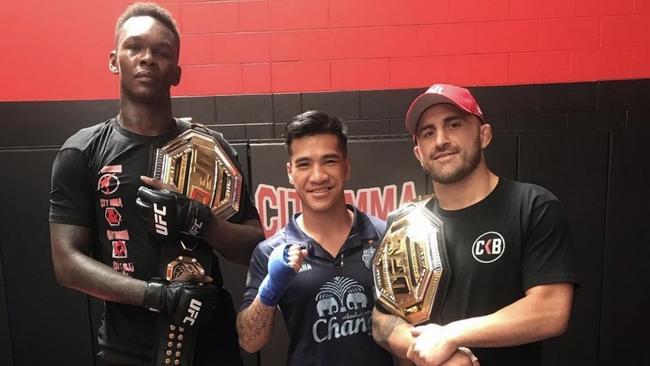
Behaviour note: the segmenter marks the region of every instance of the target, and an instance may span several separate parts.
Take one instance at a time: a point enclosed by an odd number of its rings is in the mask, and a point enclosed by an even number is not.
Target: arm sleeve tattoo
[[[259,304],[253,303],[246,311],[246,313],[238,319],[237,325],[240,336],[246,341],[253,341],[263,333],[264,329],[268,326],[272,328],[275,312],[275,308],[265,308]]]
[[[406,324],[406,321],[396,316],[385,314],[380,315],[382,316],[373,316],[373,332],[375,341],[379,344],[384,348],[388,348],[388,340],[391,335],[397,326],[401,324]]]

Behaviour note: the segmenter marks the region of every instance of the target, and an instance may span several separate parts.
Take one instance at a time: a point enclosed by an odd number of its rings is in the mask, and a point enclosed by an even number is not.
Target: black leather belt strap
[[[193,326],[193,320],[187,317],[179,322],[172,321],[167,313],[161,312],[157,316],[157,337],[154,360],[154,366],[165,366],[169,365],[186,366],[191,366],[194,358],[195,348],[199,327]],[[165,276],[168,264],[180,256],[195,258],[204,267],[206,275],[211,273],[212,259],[212,254],[207,245],[203,244],[198,245],[192,250],[186,250],[180,245],[169,244],[167,243],[162,246],[161,251],[160,272],[164,278]],[[219,291],[216,287],[214,291]]]

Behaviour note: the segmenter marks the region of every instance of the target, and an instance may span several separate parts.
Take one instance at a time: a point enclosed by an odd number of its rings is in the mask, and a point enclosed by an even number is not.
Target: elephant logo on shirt
[[[327,315],[333,315],[339,311],[339,305],[335,297],[327,297],[322,299],[318,300],[316,306],[319,317]]]
[[[367,297],[364,293],[360,292],[356,292],[352,293],[348,293],[346,300],[346,305],[348,309],[355,309],[366,308],[367,306]]]
[[[356,281],[346,277],[337,276],[323,285],[315,298],[316,302],[316,307],[319,317],[341,313],[351,310],[361,309],[367,307],[367,297],[365,294],[365,288]]]

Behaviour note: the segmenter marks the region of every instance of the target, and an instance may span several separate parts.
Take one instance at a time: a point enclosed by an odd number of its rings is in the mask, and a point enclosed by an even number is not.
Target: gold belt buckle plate
[[[157,150],[155,160],[154,177],[168,184],[174,184],[181,193],[208,206],[220,217],[227,219],[236,214],[240,208],[242,184],[243,178],[237,167],[215,139],[210,135],[194,129],[189,129]]]
[[[166,280],[171,281],[187,281],[201,279],[205,277],[205,272],[204,268],[195,258],[186,256],[179,256],[167,264],[165,275]]]
[[[436,299],[442,297],[441,279],[448,268],[444,268],[445,261],[442,257],[444,253],[444,238],[442,230],[442,222],[422,204],[413,204],[414,208],[406,210],[393,220],[373,258],[373,270],[377,300],[385,309],[415,325],[429,320]]]

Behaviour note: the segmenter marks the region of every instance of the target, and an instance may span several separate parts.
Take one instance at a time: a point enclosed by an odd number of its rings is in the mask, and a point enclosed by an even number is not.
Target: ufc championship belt
[[[181,193],[212,208],[213,212],[222,218],[227,219],[239,212],[243,177],[232,160],[206,128],[199,124],[191,124],[190,128],[158,149],[155,154],[155,161],[153,177],[165,183],[175,185]],[[196,311],[183,320],[174,322],[166,313],[158,313],[157,323],[158,337],[154,366],[176,365],[192,366],[197,333],[197,327],[192,326],[200,310],[200,304],[188,303],[189,312]],[[212,261],[212,250],[206,245],[199,245],[199,240],[195,240],[191,243],[177,242],[167,242],[162,245],[160,269],[162,276],[168,281],[186,281],[190,278],[202,278],[210,273]]]
[[[377,302],[382,308],[414,325],[425,322],[431,319],[439,323],[440,310],[445,298],[450,269],[445,247],[442,221],[426,208],[427,200],[408,204],[390,214],[386,233],[373,258],[373,272]]]

